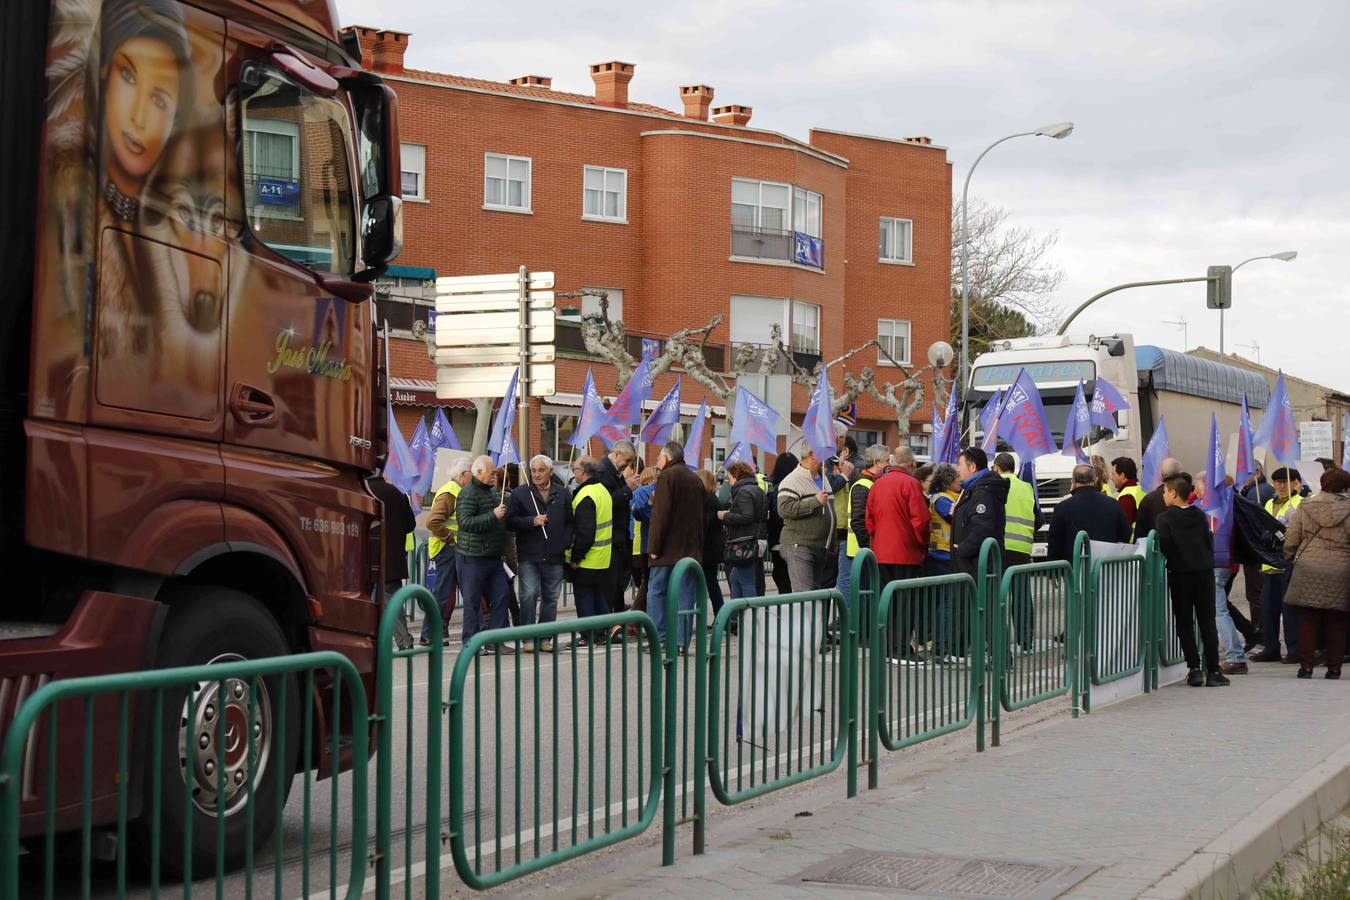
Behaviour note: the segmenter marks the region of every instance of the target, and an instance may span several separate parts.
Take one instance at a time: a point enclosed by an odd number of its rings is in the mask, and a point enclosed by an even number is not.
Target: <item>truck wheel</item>
[[[162,870],[179,877],[184,874],[190,803],[192,872],[194,879],[215,871],[218,813],[224,808],[225,866],[233,869],[242,863],[246,850],[250,781],[252,786],[254,849],[261,847],[278,827],[278,795],[284,808],[297,760],[301,703],[294,674],[260,679],[251,723],[249,719],[249,679],[203,682],[164,690],[160,772],[147,774],[161,779],[160,830]],[[252,597],[226,588],[205,586],[180,589],[172,598],[157,662],[159,668],[221,663],[287,655],[291,652],[275,619]],[[224,790],[220,785],[218,736],[224,716]],[[140,823],[143,845],[148,847],[149,812]],[[280,721],[283,680],[286,693],[285,721]],[[253,765],[250,771],[248,735],[253,737]],[[152,796],[147,782],[144,808],[148,810]]]

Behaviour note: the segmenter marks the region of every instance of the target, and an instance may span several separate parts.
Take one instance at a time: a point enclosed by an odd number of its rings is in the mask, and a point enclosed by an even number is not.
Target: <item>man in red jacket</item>
[[[866,522],[871,548],[877,557],[882,583],[920,577],[929,542],[930,511],[922,486],[914,475],[916,460],[910,447],[899,447],[892,456],[892,464],[870,490],[867,501]],[[898,603],[891,608],[891,659],[899,661],[918,661],[920,657],[911,644],[911,635],[919,625],[914,610],[906,603]]]

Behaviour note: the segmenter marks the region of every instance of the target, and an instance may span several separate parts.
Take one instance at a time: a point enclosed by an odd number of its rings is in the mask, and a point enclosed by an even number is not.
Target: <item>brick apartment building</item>
[[[591,65],[594,95],[554,91],[548,76],[524,75],[504,83],[403,68],[407,34],[356,26],[367,66],[382,74],[399,94],[406,249],[380,289],[381,311],[400,337],[390,351],[396,415],[406,434],[438,404],[447,407],[462,444],[468,446],[475,416],[470,403],[435,399],[433,366],[410,328],[434,309],[435,276],[510,272],[520,267],[557,273],[557,291],[607,290],[612,318],[621,318],[633,344],[724,315],[704,354],[715,371],[727,370],[732,345],[768,343],[770,324],[777,320],[804,365],[831,358],[878,337],[902,366],[924,367],[929,344],[949,337],[951,170],[945,150],[925,138],[887,139],[814,128],[806,141],[750,126],[752,108],[734,103],[718,106],[709,85],[670,86],[683,108],[682,113],[627,100],[635,65],[616,61]],[[583,315],[598,311],[597,299],[559,301],[557,394],[534,402],[530,450],[565,459],[587,366],[594,366],[598,390],[609,399],[616,392],[613,366],[584,352],[578,315],[560,316],[569,303]],[[865,395],[858,399],[856,433],[860,441],[897,441],[899,429],[890,408]],[[852,373],[871,366],[879,382],[901,380],[901,370],[871,348],[845,364]],[[684,423],[690,422],[705,392],[687,377],[682,392]],[[926,451],[927,401],[914,414],[911,443]],[[725,420],[719,404],[712,441],[718,458],[725,450]],[[800,387],[793,389],[792,420],[798,425],[809,399]],[[678,373],[671,371],[653,385],[652,405],[668,390]],[[843,372],[830,372],[838,391]]]

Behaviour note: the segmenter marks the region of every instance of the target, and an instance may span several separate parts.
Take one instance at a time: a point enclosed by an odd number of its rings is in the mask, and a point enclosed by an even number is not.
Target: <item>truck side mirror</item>
[[[362,205],[361,224],[362,260],[366,268],[354,275],[354,280],[368,282],[379,276],[401,252],[403,243],[402,203],[400,193],[400,156],[398,138],[398,111],[396,94],[379,77],[368,73],[354,73],[342,79],[342,84],[349,92],[357,124],[358,158],[358,175]]]

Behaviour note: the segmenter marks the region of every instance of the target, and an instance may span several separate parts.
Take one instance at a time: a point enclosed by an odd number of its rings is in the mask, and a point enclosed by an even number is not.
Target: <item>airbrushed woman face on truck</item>
[[[171,5],[153,0],[122,0],[105,4],[102,32],[101,81],[103,88],[103,123],[102,138],[108,181],[115,190],[104,193],[115,214],[124,219],[134,218],[139,196],[176,127],[183,99],[190,94],[190,49],[179,13]]]

